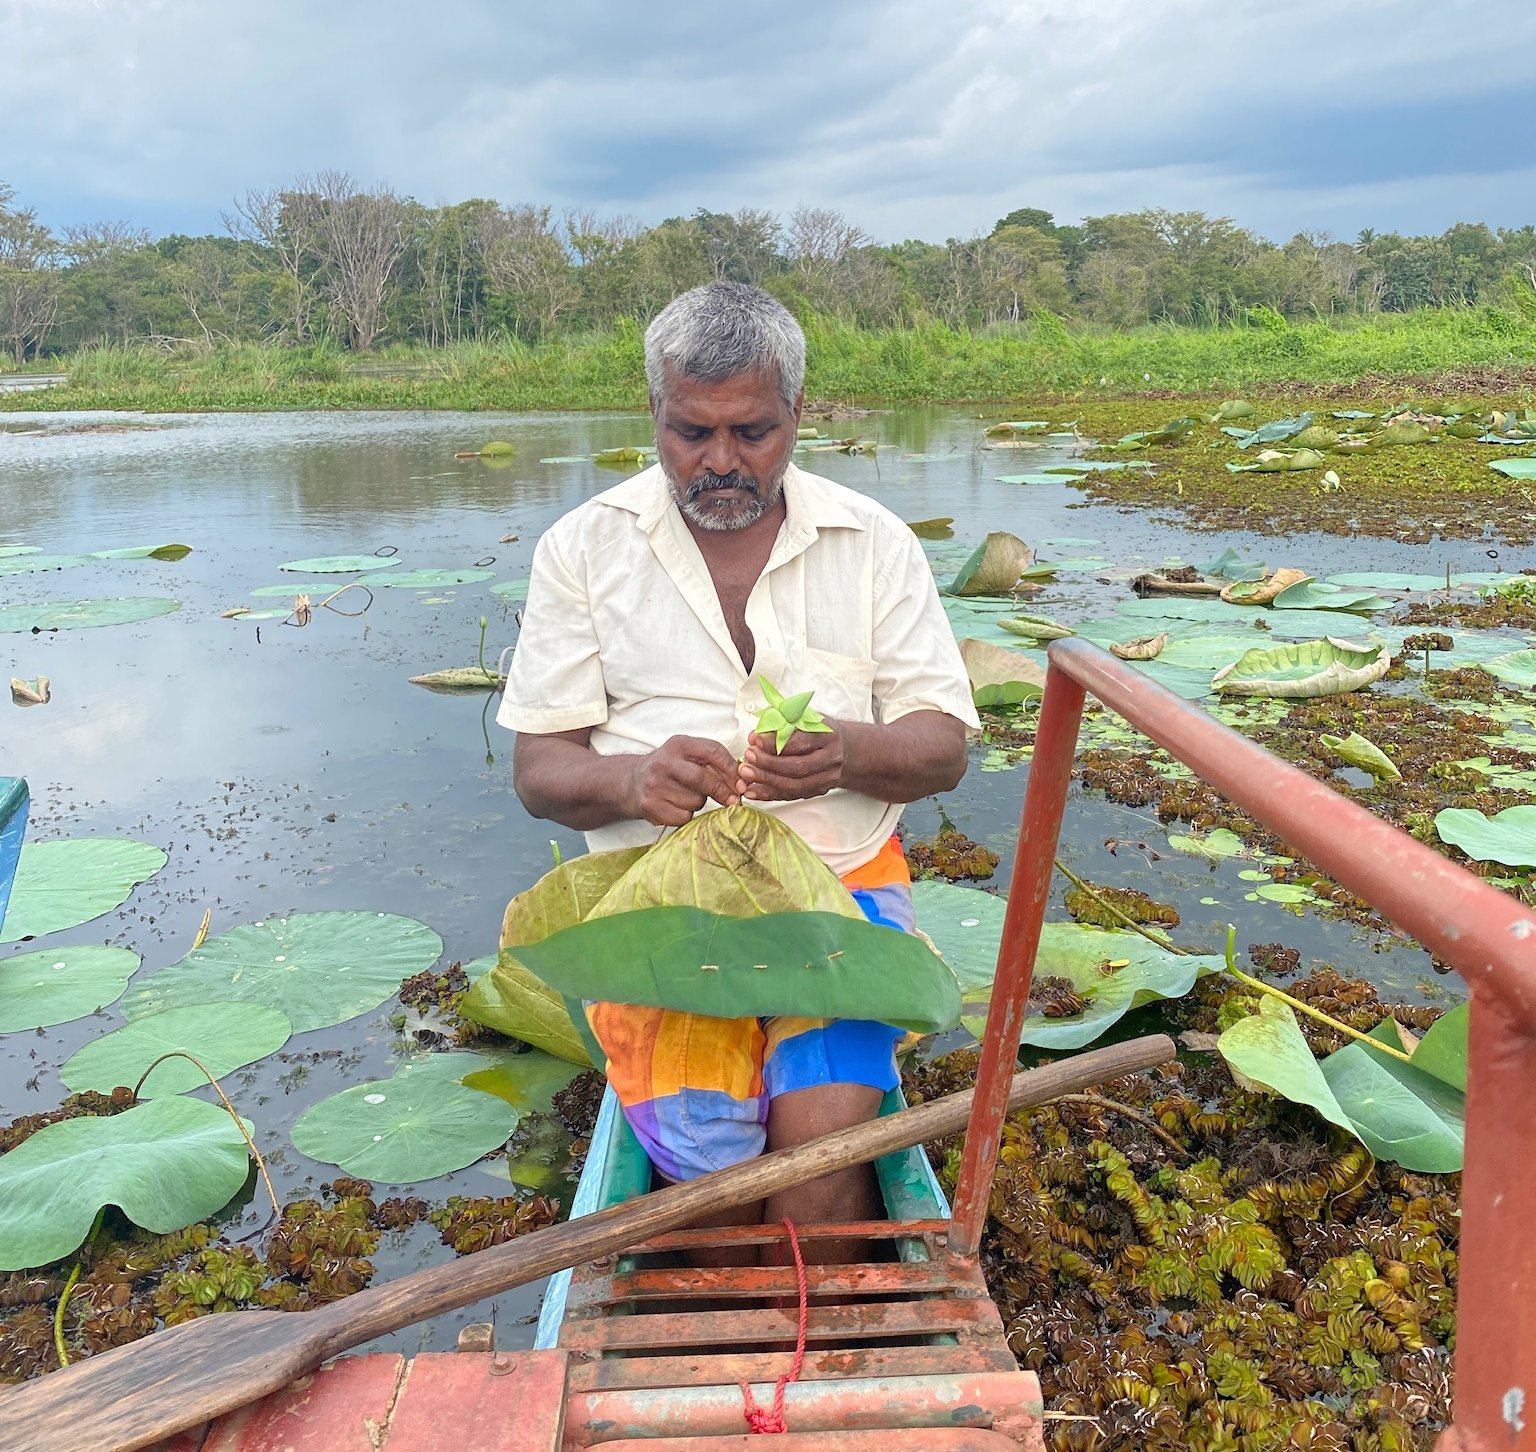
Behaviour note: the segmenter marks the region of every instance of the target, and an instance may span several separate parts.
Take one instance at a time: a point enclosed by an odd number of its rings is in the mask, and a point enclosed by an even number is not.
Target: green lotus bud
[[[755,729],[758,734],[774,734],[776,752],[781,752],[796,730],[826,733],[832,731],[817,711],[809,705],[814,691],[801,692],[787,698],[765,677],[760,676],[759,681],[768,704],[758,717]]]

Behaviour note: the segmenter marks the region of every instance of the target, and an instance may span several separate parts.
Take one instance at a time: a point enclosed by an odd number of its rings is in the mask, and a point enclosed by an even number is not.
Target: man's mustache
[[[759,483],[755,478],[734,472],[724,476],[709,472],[692,479],[688,487],[687,496],[690,502],[696,500],[706,493],[732,488],[739,489],[755,496],[760,493]]]

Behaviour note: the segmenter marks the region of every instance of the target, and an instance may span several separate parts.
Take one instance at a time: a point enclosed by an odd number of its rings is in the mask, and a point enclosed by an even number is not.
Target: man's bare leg
[[[767,1131],[768,1150],[789,1148],[834,1131],[876,1118],[883,1096],[880,1090],[857,1084],[825,1084],[784,1093],[771,1100]],[[773,1224],[787,1217],[798,1223],[825,1223],[883,1218],[883,1208],[872,1165],[854,1166],[769,1196],[762,1206],[763,1222]],[[804,1242],[802,1249],[807,1262],[846,1263],[866,1259],[869,1252],[869,1242],[856,1240]],[[786,1242],[764,1247],[764,1261],[775,1264],[792,1263],[792,1255]]]

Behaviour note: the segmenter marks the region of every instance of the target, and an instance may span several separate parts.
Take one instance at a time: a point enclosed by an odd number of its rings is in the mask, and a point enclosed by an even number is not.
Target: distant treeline
[[[643,321],[682,289],[722,277],[761,285],[797,312],[869,329],[940,323],[952,328],[980,328],[1045,314],[1115,329],[1155,322],[1275,326],[1283,320],[1467,305],[1498,308],[1525,322],[1536,316],[1536,231],[1460,222],[1437,237],[1363,231],[1352,243],[1305,231],[1278,245],[1225,218],[1159,209],[1106,215],[1060,226],[1048,211],[1025,207],[1009,213],[985,236],[881,245],[835,209],[798,207],[786,218],[767,210],[703,211],[646,228],[632,218],[478,199],[431,208],[382,186],[364,189],[343,173],[323,172],[278,189],[246,192],[224,216],[223,235],[159,237],[123,223],[91,223],[54,234],[0,182],[0,347],[18,362],[104,344],[325,343],[361,352],[392,343],[436,345],[513,338],[530,343],[605,331],[626,320]]]

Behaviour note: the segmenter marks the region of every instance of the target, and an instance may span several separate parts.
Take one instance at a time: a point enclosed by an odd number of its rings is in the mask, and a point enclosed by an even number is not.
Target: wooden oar
[[[975,1091],[967,1090],[773,1153],[398,1279],[307,1312],[241,1311],[192,1320],[0,1393],[0,1446],[9,1452],[129,1452],[265,1396],[339,1353],[374,1338],[587,1261],[629,1249],[655,1235],[706,1220],[718,1212],[964,1128]],[[1169,1037],[1154,1034],[1015,1075],[1009,1097],[1010,1108],[1026,1107],[1167,1061],[1176,1052]]]

